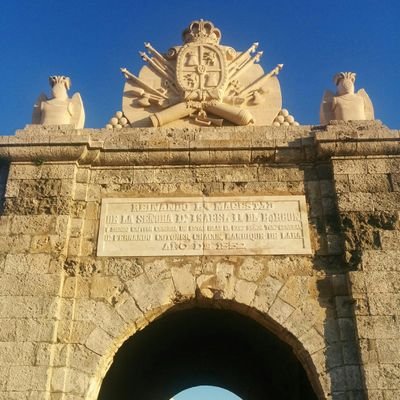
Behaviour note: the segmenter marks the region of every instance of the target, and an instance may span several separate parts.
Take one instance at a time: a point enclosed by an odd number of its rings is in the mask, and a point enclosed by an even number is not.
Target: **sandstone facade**
[[[0,228],[0,399],[15,400],[64,399],[96,400],[103,379],[118,349],[130,337],[170,309],[203,305],[229,309],[248,315],[289,344],[304,367],[319,399],[395,399],[400,397],[400,357],[399,236],[400,183],[399,132],[390,130],[375,121],[361,123],[339,123],[322,127],[240,127],[177,129],[128,128],[117,131],[101,130],[77,130],[63,126],[30,126],[11,137],[0,137],[0,191],[4,197]],[[306,195],[313,255],[126,257],[97,257],[96,251],[101,199],[112,197],[221,196],[226,195]]]

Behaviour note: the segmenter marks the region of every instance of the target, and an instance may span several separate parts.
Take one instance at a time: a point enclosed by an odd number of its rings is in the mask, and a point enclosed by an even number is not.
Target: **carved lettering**
[[[98,245],[98,255],[109,256],[199,255],[226,254],[309,254],[311,250],[305,200],[304,196],[249,196],[237,198],[171,198],[123,199],[103,199]]]

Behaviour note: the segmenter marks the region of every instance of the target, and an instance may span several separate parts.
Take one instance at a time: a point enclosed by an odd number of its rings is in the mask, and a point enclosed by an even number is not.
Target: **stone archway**
[[[202,306],[168,311],[145,328],[129,338],[120,348],[115,356],[114,361],[104,379],[98,399],[103,400],[119,399],[164,400],[189,387],[202,384],[216,385],[228,389],[245,400],[286,399],[290,400],[309,399],[317,399],[303,367],[290,346],[255,320],[236,311],[212,308]]]

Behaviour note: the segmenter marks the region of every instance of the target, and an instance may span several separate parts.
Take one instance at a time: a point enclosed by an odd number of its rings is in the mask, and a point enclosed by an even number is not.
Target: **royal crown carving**
[[[282,100],[280,86],[277,77],[283,66],[279,64],[266,75],[259,63],[263,52],[257,51],[258,43],[253,43],[246,51],[240,52],[229,46],[220,45],[221,33],[212,22],[200,20],[192,22],[182,33],[183,45],[173,47],[165,54],[161,54],[149,43],[145,43],[146,52],[140,52],[140,56],[148,64],[142,68],[138,76],[134,75],[125,68],[120,68],[126,78],[123,99],[123,113],[132,126],[179,126],[198,125],[202,126],[241,125],[272,125],[282,107]]]
[[[204,43],[219,44],[221,37],[221,31],[217,28],[216,28],[212,22],[208,21],[198,20],[200,21],[194,21],[184,30],[182,34],[182,38],[184,43],[197,42]]]

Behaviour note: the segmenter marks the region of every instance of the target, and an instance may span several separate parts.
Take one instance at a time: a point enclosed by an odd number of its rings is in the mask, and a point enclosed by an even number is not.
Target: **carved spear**
[[[162,66],[168,69],[173,73],[174,72],[172,68],[167,59],[152,46],[151,43],[147,42],[145,42],[144,45],[147,50],[154,55],[155,59],[156,59],[160,62]]]
[[[149,57],[146,53],[142,52],[139,52],[140,55],[142,59],[150,65],[153,69],[156,72],[160,73],[163,77],[167,79],[172,83],[171,87],[175,92],[176,94],[180,94],[179,93],[175,86],[175,78],[168,72],[163,69]]]
[[[166,78],[170,80],[174,80],[174,77],[169,73],[162,68],[161,69],[160,65],[153,60],[144,52],[139,51],[139,53],[142,59],[150,65],[156,71],[160,73]]]
[[[148,85],[143,81],[142,80],[131,73],[125,68],[121,68],[121,72],[124,74],[127,79],[131,79],[132,80],[138,85],[144,89],[148,92],[153,94],[157,96],[160,96],[165,99],[168,99],[168,97],[162,93]]]
[[[275,68],[268,73],[264,75],[254,82],[241,91],[238,95],[239,96],[247,96],[250,92],[255,91],[262,89],[266,82],[270,77],[278,75],[281,70],[282,70],[283,66],[283,64],[278,64]]]
[[[232,61],[229,66],[230,74],[233,69],[237,69],[239,64],[240,66],[242,63],[250,58],[252,53],[254,53],[257,48],[258,48],[259,44],[260,43],[256,42],[252,44],[252,45],[248,50],[244,52],[239,55]]]
[[[229,80],[232,80],[236,78],[250,67],[255,63],[258,62],[263,54],[263,51],[260,51],[253,57],[246,61],[241,65],[229,76]]]

